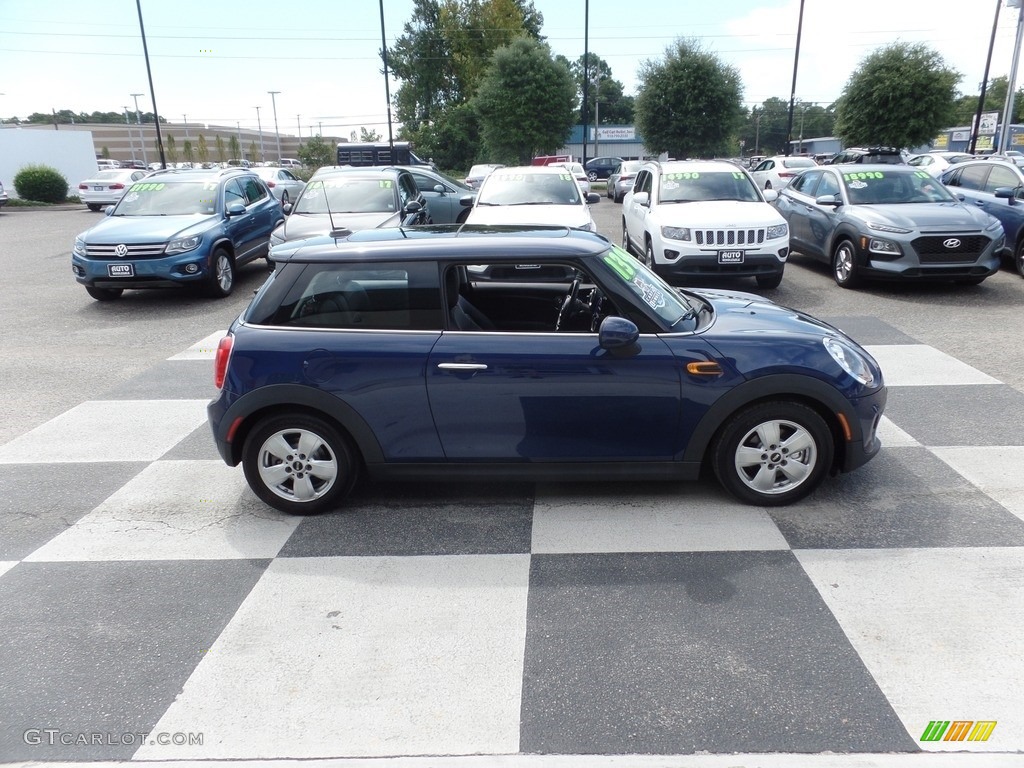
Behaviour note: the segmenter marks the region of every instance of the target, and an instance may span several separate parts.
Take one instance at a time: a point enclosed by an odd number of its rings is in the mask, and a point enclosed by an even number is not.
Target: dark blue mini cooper
[[[495,478],[536,480],[695,479],[707,465],[730,492],[746,503],[769,506],[791,503],[813,491],[827,474],[854,470],[880,449],[876,431],[887,397],[879,366],[863,348],[836,328],[751,294],[725,290],[676,290],[617,246],[592,233],[563,229],[436,226],[359,232],[345,240],[315,238],[275,247],[271,255],[277,268],[219,345],[214,376],[220,393],[207,409],[219,453],[230,466],[240,463],[257,496],[281,511],[306,515],[337,507],[361,474],[377,479]]]

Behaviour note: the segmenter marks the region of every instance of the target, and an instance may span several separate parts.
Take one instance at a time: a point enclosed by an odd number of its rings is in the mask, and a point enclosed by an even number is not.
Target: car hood
[[[865,222],[883,223],[907,229],[934,229],[944,231],[961,227],[985,229],[993,220],[984,211],[967,206],[957,202],[947,203],[921,203],[862,205],[848,206],[847,214]]]
[[[587,207],[583,205],[479,205],[473,207],[467,219],[467,223],[489,225],[523,224],[528,225],[553,225],[580,229],[590,227],[593,220]]]
[[[323,214],[305,214],[293,213],[285,218],[281,232],[284,240],[289,241],[329,234],[334,229],[354,231],[389,226],[397,226],[401,223],[397,212],[371,212],[369,213],[343,213]]]
[[[707,229],[723,227],[749,227],[770,226],[785,223],[780,213],[771,204],[764,202],[730,201],[700,201],[685,203],[662,203],[657,206],[658,220],[664,224]]]
[[[700,288],[686,290],[704,298],[712,303],[715,313],[715,322],[705,333],[708,340],[713,342],[719,338],[758,338],[762,344],[766,335],[813,336],[832,335],[850,339],[847,335],[838,329],[812,316],[791,308],[775,303],[756,294],[739,291]],[[756,328],[752,328],[751,318],[756,316]]]
[[[97,242],[124,244],[156,242],[199,234],[219,224],[223,220],[218,216],[191,214],[176,216],[108,216],[81,235],[86,242],[93,243]]]

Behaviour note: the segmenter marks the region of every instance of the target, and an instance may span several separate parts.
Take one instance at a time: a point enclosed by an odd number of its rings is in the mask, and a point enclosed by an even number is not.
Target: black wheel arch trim
[[[242,450],[246,437],[254,425],[264,417],[297,410],[320,416],[336,424],[350,436],[365,463],[379,463],[385,461],[383,451],[372,430],[362,417],[352,407],[336,396],[324,391],[297,384],[280,384],[262,387],[245,395],[231,405],[220,420],[215,439],[226,448],[225,461],[235,467],[241,460]],[[227,442],[227,432],[235,421],[240,418],[244,420],[231,441]]]
[[[682,457],[684,461],[697,462],[702,461],[720,428],[730,416],[747,406],[768,399],[784,399],[808,404],[821,414],[834,434],[841,435],[842,431],[835,414],[843,413],[851,431],[851,443],[860,443],[863,439],[859,418],[846,397],[826,382],[797,374],[776,374],[750,380],[728,391],[713,404],[697,424]],[[837,441],[834,461],[836,466],[844,465],[846,441]]]
[[[858,258],[861,254],[861,249],[857,241],[861,233],[858,229],[847,223],[844,223],[833,233],[829,242],[827,251],[825,255],[828,263],[832,263],[836,246],[842,240],[848,240],[852,243],[855,254]]]

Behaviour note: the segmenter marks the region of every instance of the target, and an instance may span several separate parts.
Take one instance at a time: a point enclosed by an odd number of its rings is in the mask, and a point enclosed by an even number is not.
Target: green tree
[[[480,84],[474,103],[480,117],[481,135],[486,151],[495,161],[509,163],[528,163],[532,156],[557,149],[568,137],[576,116],[574,108],[575,88],[571,74],[564,64],[554,60],[548,45],[522,36],[494,53],[489,69]]]
[[[239,140],[236,135],[230,135],[228,145],[231,159],[241,159],[242,153]]]
[[[222,163],[227,160],[225,144],[222,137],[217,133],[215,141],[215,146],[217,154],[218,162]]]
[[[880,49],[867,56],[850,77],[838,101],[836,116],[835,131],[846,145],[885,145],[899,147],[912,147],[929,143],[939,131],[954,123],[956,87],[961,77],[960,73],[947,67],[940,54],[923,44],[896,43]]]
[[[254,164],[257,160],[258,156],[258,148],[255,141],[251,141],[251,142],[247,152],[247,158],[250,162]]]
[[[196,149],[199,162],[204,164],[209,162],[209,149],[207,141],[204,135],[200,133],[197,138],[197,149]]]
[[[104,145],[101,149],[101,157],[105,159],[110,159],[110,152],[108,147]]]
[[[593,53],[589,53],[589,66],[586,70],[590,81],[588,89],[588,108],[586,112],[587,124],[594,125],[596,119],[602,125],[632,124],[634,117],[634,97],[624,95],[624,85],[613,78],[610,66],[601,58]],[[569,65],[576,85],[578,102],[582,106],[583,96],[584,64],[586,57],[582,55]],[[581,111],[581,123],[584,118]]]
[[[442,168],[468,170],[473,161],[486,159],[480,136],[480,118],[472,103],[468,103],[449,109],[444,119],[424,128],[420,135],[420,145],[433,148],[428,156],[432,157],[437,165]]]
[[[195,164],[195,154],[192,142],[187,138],[183,143],[183,154],[185,162],[191,164]]]
[[[168,134],[165,140],[165,154],[166,158],[169,163],[177,163],[179,160],[178,150],[176,141],[173,135]]]
[[[381,134],[376,131],[361,127],[359,141],[364,142],[378,142],[382,140]]]
[[[298,149],[299,158],[307,169],[314,171],[322,166],[335,164],[336,155],[334,146],[324,141],[318,133]]]
[[[666,152],[677,158],[710,157],[727,153],[732,145],[732,136],[739,128],[743,117],[742,90],[739,74],[735,68],[724,63],[713,53],[703,50],[695,40],[677,40],[666,49],[664,60],[657,62],[649,60],[642,63],[639,74],[640,85],[635,105],[637,131],[650,151],[654,153]]]

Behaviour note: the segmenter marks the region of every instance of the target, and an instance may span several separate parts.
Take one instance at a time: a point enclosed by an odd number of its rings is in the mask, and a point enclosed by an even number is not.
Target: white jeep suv
[[[760,288],[775,288],[780,284],[789,252],[789,232],[787,222],[769,202],[778,196],[774,190],[761,191],[746,171],[727,161],[692,160],[645,163],[638,173],[633,188],[624,198],[622,245],[667,279],[690,279],[714,276],[753,276]]]

